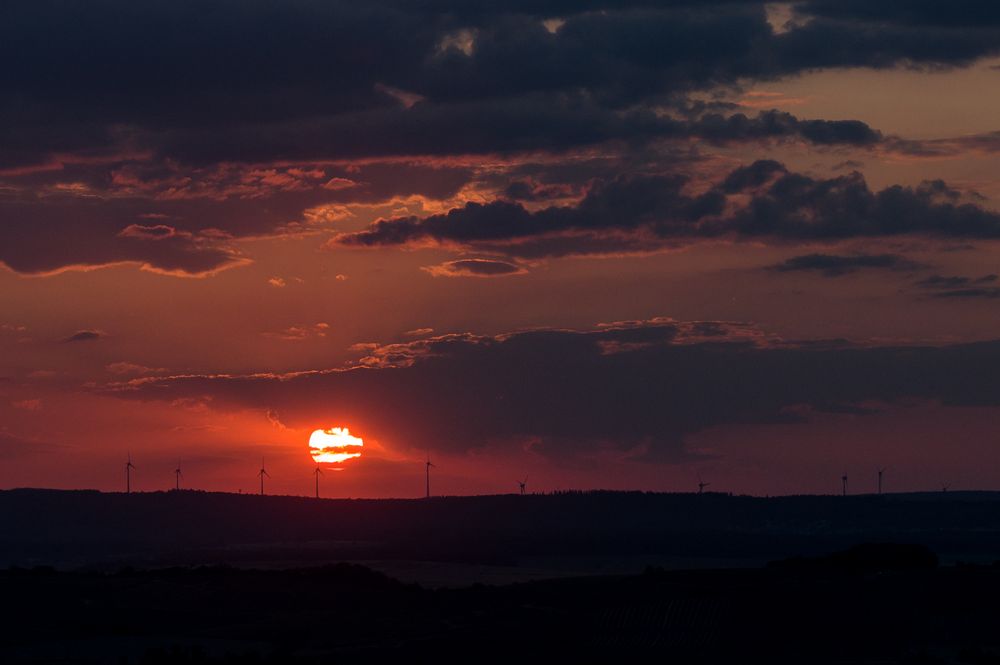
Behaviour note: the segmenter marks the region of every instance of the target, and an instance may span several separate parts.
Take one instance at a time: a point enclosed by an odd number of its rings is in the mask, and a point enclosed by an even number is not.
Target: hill
[[[91,564],[171,565],[208,563],[294,565],[344,560],[409,560],[514,566],[547,560],[549,568],[582,571],[587,557],[671,566],[670,561],[689,562],[692,567],[755,565],[773,559],[826,553],[862,542],[898,542],[926,545],[944,560],[992,561],[1000,550],[1000,493],[978,492],[852,496],[798,496],[766,498],[744,496],[615,492],[562,493],[553,495],[444,497],[425,500],[349,500],[243,495],[190,491],[125,494],[25,489],[0,491],[0,565],[52,565],[68,568]]]

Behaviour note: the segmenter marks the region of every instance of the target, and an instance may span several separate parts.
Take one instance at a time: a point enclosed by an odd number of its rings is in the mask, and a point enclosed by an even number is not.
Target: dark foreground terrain
[[[704,495],[608,492],[434,498],[427,500],[332,500],[276,496],[257,496],[189,491],[121,494],[80,491],[0,490],[0,567],[48,565],[63,569],[99,567],[225,564],[256,567],[301,567],[339,561],[388,562],[439,562],[457,567],[473,565],[570,573],[641,572],[649,563],[666,567],[758,567],[770,560],[831,552],[864,542],[899,542],[926,545],[945,562],[990,562],[1000,558],[1000,493],[964,492],[854,496],[808,496],[765,498],[708,493]]]
[[[899,555],[848,557],[752,570],[710,571],[650,571],[636,576],[572,578],[493,587],[429,590],[399,583],[361,566],[341,564],[309,569],[265,571],[216,567],[106,573],[11,569],[0,574],[5,617],[0,627],[0,663],[666,663],[1000,663],[1000,568],[989,566],[936,567],[918,552]]]
[[[0,492],[0,663],[686,663],[959,663],[1000,665],[1000,531],[1000,494],[948,493],[874,496],[761,498],[708,495],[609,493],[444,498],[427,500],[351,501],[179,492],[138,494],[22,490]]]

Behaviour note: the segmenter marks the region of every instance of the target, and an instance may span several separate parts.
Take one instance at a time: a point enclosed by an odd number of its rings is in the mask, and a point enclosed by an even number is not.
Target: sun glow
[[[314,430],[309,439],[310,452],[315,462],[325,464],[337,464],[355,458],[361,457],[361,448],[364,442],[361,438],[351,435],[348,428],[335,427],[327,430]]]

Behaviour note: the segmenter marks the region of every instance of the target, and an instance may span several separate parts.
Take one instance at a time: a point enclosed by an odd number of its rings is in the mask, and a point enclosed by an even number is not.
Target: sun
[[[363,439],[351,435],[348,428],[333,427],[327,430],[318,429],[312,432],[309,440],[310,452],[315,462],[325,464],[338,464],[354,458],[360,458]]]

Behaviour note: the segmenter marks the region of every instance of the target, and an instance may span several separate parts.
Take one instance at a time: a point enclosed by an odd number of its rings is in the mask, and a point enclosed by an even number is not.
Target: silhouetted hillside
[[[1000,567],[925,568],[867,573],[844,570],[649,571],[637,576],[582,578],[455,590],[429,590],[396,582],[362,567],[342,564],[311,569],[266,571],[221,567],[101,573],[17,569],[0,572],[6,614],[0,625],[0,663],[230,664],[385,663],[485,664],[502,663],[675,663],[788,665],[998,663],[996,627],[1000,622]]]
[[[124,495],[82,491],[14,490],[0,493],[0,564],[50,564],[66,567],[97,562],[177,563],[304,562],[375,559],[401,559],[514,564],[526,557],[568,557],[607,556],[646,558],[667,557],[757,561],[826,553],[863,542],[903,542],[925,545],[946,559],[991,560],[1000,554],[1000,493],[947,493],[845,497],[813,496],[771,498],[737,497],[720,494],[669,494],[604,492],[517,496],[446,497],[427,500],[322,500],[294,497],[241,495],[184,491]]]
[[[863,543],[842,551],[815,557],[803,557],[799,556],[769,564],[773,568],[798,571],[839,571],[861,573],[878,573],[890,571],[904,571],[936,568],[939,564],[938,557],[925,546],[899,543]]]

